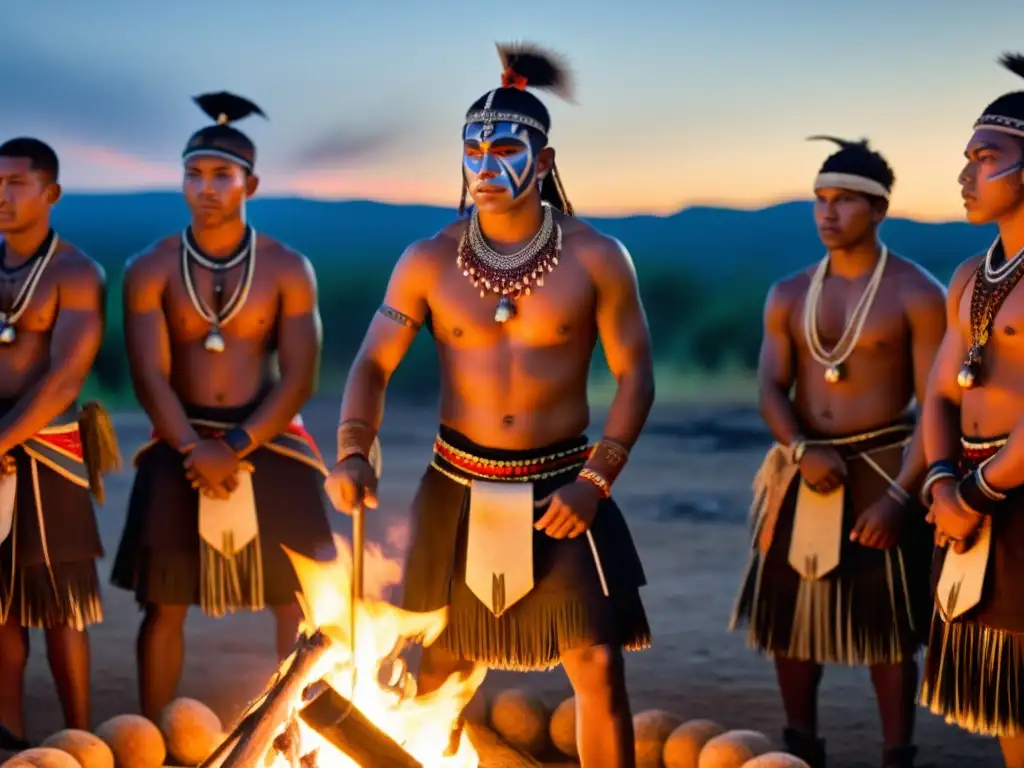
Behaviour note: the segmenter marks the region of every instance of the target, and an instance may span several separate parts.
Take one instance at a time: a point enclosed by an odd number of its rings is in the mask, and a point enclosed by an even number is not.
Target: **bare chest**
[[[180,340],[191,340],[201,334],[206,335],[215,325],[224,336],[254,339],[264,338],[275,327],[280,303],[279,281],[273,269],[257,267],[250,275],[242,266],[219,272],[193,267],[187,280],[181,266],[170,275],[164,301],[164,309],[171,335]]]
[[[988,329],[988,344],[996,344],[1004,348],[1020,348],[1024,354],[1024,279],[1009,292],[999,305],[992,307],[993,314]],[[980,321],[985,313],[980,302],[976,307],[974,297],[975,278],[969,282],[960,300],[958,316],[960,327],[968,344],[972,343],[972,313],[977,314]]]
[[[546,274],[543,287],[533,287],[530,293],[513,300],[514,315],[505,322],[498,322],[499,295],[473,285],[456,265],[454,259],[433,288],[429,301],[434,336],[440,342],[452,347],[477,347],[504,344],[520,347],[551,347],[565,343],[593,329],[595,311],[594,292],[589,276],[580,264],[566,254],[552,273]]]
[[[817,336],[826,350],[830,350],[845,337],[852,343],[856,339],[855,350],[901,350],[907,341],[907,330],[903,305],[899,288],[892,279],[883,281],[865,314],[857,311],[867,281],[844,281],[828,278],[814,307],[809,307],[807,295],[800,303],[792,321],[793,330],[799,346],[808,348],[812,331],[816,327]],[[805,316],[810,308],[810,318]]]
[[[29,270],[21,270],[14,274],[0,273],[0,310],[5,320],[17,330],[34,333],[50,332],[55,324],[59,305],[58,281],[52,272],[43,271],[33,286]]]

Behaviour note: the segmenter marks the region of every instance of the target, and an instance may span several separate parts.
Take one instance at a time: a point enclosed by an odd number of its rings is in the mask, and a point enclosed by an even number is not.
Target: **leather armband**
[[[628,459],[629,451],[626,447],[614,440],[604,438],[594,445],[589,457],[579,475],[580,479],[591,482],[601,491],[603,496],[607,498],[611,493],[611,487],[623,469]]]
[[[376,432],[371,425],[360,420],[350,419],[340,423],[337,432],[337,462],[339,463],[354,456],[360,456],[369,461],[370,451],[376,437]]]

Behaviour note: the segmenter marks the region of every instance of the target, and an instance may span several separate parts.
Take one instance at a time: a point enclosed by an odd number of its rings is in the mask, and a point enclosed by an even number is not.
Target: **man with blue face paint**
[[[968,222],[998,225],[998,237],[986,253],[969,258],[954,273],[947,296],[948,329],[933,370],[924,415],[927,457],[930,464],[926,488],[938,533],[933,572],[935,607],[926,659],[922,701],[933,712],[968,731],[999,738],[1007,768],[1024,768],[1024,610],[1020,595],[1024,572],[1024,348],[1020,341],[1024,320],[1024,292],[1017,286],[1024,274],[1024,175],[1021,170],[1024,141],[1024,90],[1003,95],[985,108],[965,149],[967,162],[959,178]],[[1001,64],[1024,78],[1024,56],[1004,55]]]
[[[441,366],[440,426],[431,463],[413,505],[413,533],[405,572],[404,607],[414,611],[449,610],[449,626],[424,653],[418,682],[420,694],[435,690],[452,674],[483,676],[487,668],[534,670],[563,665],[576,693],[580,758],[585,766],[634,766],[632,718],[624,681],[623,649],[647,648],[651,633],[639,593],[646,577],[621,511],[611,498],[611,489],[643,427],[655,395],[650,339],[632,262],[623,245],[575,219],[554,165],[554,151],[548,144],[550,113],[526,87],[545,87],[569,95],[568,73],[555,57],[532,46],[498,47],[504,67],[502,86],[485,94],[468,109],[463,129],[462,212],[469,197],[472,213],[406,250],[393,271],[384,300],[351,369],[341,409],[337,462],[325,486],[336,507],[350,512],[359,502],[376,507],[376,478],[367,458],[381,422],[386,384],[423,324],[435,339]],[[584,433],[588,425],[587,381],[593,351],[599,339],[619,387],[600,440],[591,445]],[[455,729],[451,748],[457,750],[462,729]]]
[[[825,664],[869,667],[883,730],[883,767],[911,768],[917,753],[912,743],[917,689],[916,655],[923,643],[931,603],[927,575],[933,542],[923,507],[914,501],[926,468],[920,429],[915,429],[915,401],[923,401],[929,372],[945,328],[943,287],[917,264],[889,252],[877,232],[887,213],[894,175],[886,160],[864,141],[833,140],[840,148],[824,161],[815,180],[815,221],[827,254],[815,265],[779,280],[768,292],[759,373],[761,411],[777,441],[755,478],[755,517],[753,550],[736,608],[733,624],[748,623],[750,644],[773,659],[786,716],[785,747],[813,768],[825,768],[825,745],[818,732],[817,699]]]

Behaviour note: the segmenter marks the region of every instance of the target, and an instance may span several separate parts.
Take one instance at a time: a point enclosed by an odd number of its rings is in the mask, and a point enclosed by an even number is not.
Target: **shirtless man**
[[[818,738],[817,699],[823,664],[869,666],[878,703],[884,740],[882,766],[908,768],[917,752],[912,744],[917,676],[915,656],[922,643],[929,602],[927,576],[932,536],[914,499],[925,470],[921,439],[913,424],[912,401],[922,402],[931,364],[945,328],[943,287],[917,264],[891,253],[879,240],[878,227],[885,218],[894,177],[884,158],[866,145],[833,139],[841,148],[824,162],[815,183],[815,221],[828,254],[819,264],[777,282],[768,293],[764,316],[764,338],[759,367],[761,413],[777,441],[755,480],[755,533],[752,559],[738,601],[734,623],[749,623],[749,643],[774,659],[787,721],[784,738],[787,749],[815,768],[825,766],[824,742]],[[814,525],[832,526],[824,537],[814,535]]]
[[[923,422],[928,471],[924,492],[938,531],[935,565],[936,605],[925,662],[922,701],[930,710],[967,731],[999,738],[1007,768],[1024,768],[1024,713],[1021,696],[1024,673],[1024,611],[1019,594],[1024,574],[1024,520],[1020,513],[1024,499],[1024,342],[1024,290],[1018,285],[1024,270],[1024,90],[1000,96],[984,110],[965,149],[967,162],[959,178],[968,222],[998,225],[998,237],[989,250],[960,264],[949,284],[947,330],[929,384]],[[1024,77],[1024,56],[1005,56],[1002,64]]]
[[[469,108],[464,127],[464,186],[475,206],[472,215],[409,247],[396,265],[382,304],[351,369],[341,409],[338,460],[326,485],[334,505],[349,512],[360,501],[376,507],[376,479],[366,457],[381,423],[386,384],[424,323],[435,339],[441,363],[440,433],[413,509],[414,531],[405,574],[404,606],[416,612],[449,607],[449,626],[423,654],[419,692],[434,690],[451,675],[485,668],[546,669],[562,663],[576,693],[581,759],[585,766],[634,766],[634,746],[622,650],[648,647],[651,633],[638,591],[646,578],[622,515],[608,494],[644,424],[655,395],[649,335],[632,261],[621,244],[573,218],[547,142],[551,118],[541,101],[525,90],[527,86],[568,91],[567,76],[555,60],[535,47],[498,47],[505,69],[501,87],[487,93]],[[602,439],[592,451],[583,433],[588,425],[587,382],[592,353],[599,337],[618,387]]]
[[[260,111],[253,103],[227,93],[197,96],[198,105],[218,123],[195,132],[184,149],[184,192],[192,224],[183,234],[166,237],[128,262],[124,284],[125,321],[128,352],[137,397],[154,424],[153,439],[137,456],[137,475],[112,576],[113,584],[133,591],[146,612],[138,636],[138,672],[142,712],[153,720],[174,697],[183,665],[185,618],[189,605],[200,605],[208,615],[272,607],[277,623],[276,651],[284,658],[293,646],[301,613],[295,597],[299,582],[281,545],[311,557],[334,546],[321,485],[326,470],[297,413],[315,390],[322,337],[314,273],[304,256],[253,230],[246,222],[245,203],[257,190],[254,143],[229,123]]]
[[[106,279],[100,266],[52,231],[49,212],[60,198],[58,157],[50,146],[33,138],[17,138],[0,145],[0,342],[0,636],[0,749],[26,749],[23,703],[24,674],[29,652],[29,628],[44,628],[48,659],[67,727],[90,730],[90,651],[86,627],[103,620],[96,560],[104,556],[89,490],[102,501],[101,473],[117,466],[119,459],[109,419],[95,402],[79,408],[77,401],[104,336]]]

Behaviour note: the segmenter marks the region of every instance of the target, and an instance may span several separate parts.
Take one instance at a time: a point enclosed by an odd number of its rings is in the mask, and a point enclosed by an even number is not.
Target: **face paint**
[[[987,181],[993,181],[1004,178],[1022,170],[1022,161],[1018,161],[1005,168],[994,172],[985,179]]]
[[[508,188],[513,199],[523,194],[535,180],[537,157],[545,145],[541,136],[518,123],[499,122],[495,123],[471,123],[464,128],[464,163],[471,190],[474,186],[473,179],[487,172],[486,183]]]

